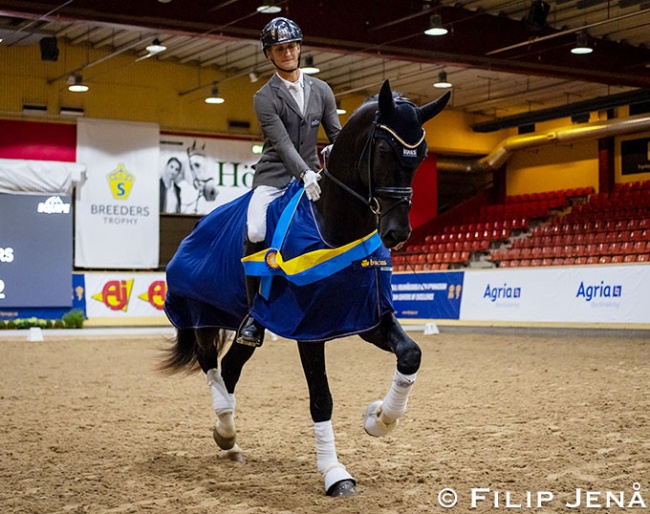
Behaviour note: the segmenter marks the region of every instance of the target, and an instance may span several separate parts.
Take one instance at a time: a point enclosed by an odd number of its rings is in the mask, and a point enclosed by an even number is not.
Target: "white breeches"
[[[266,234],[267,207],[270,203],[285,192],[286,188],[280,188],[264,185],[259,185],[254,190],[248,207],[247,216],[247,237],[250,242],[255,243],[264,241]]]

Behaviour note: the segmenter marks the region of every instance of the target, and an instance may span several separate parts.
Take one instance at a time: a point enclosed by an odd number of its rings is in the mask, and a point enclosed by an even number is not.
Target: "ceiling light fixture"
[[[87,85],[83,84],[83,80],[81,74],[76,74],[68,76],[68,90],[72,92],[85,92],[89,90],[89,88]]]
[[[146,50],[151,54],[156,54],[164,51],[168,48],[162,44],[158,38],[157,38],[153,40],[151,44],[146,47]]]
[[[347,110],[341,107],[341,100],[336,100],[336,111],[338,115],[342,115],[347,113]]]
[[[423,33],[429,36],[439,36],[446,35],[449,31],[443,27],[442,22],[441,16],[437,14],[430,15],[430,27]]]
[[[264,3],[257,7],[257,12],[265,14],[273,14],[281,12],[281,7],[279,7],[275,1],[270,0]]]
[[[447,74],[445,71],[441,71],[440,73],[439,71],[438,81],[433,84],[433,87],[438,88],[451,88],[452,84],[447,80]]]
[[[588,35],[585,31],[577,33],[576,42],[575,46],[571,49],[571,53],[577,55],[584,55],[589,54],[593,52],[593,48],[590,47],[588,41]]]
[[[212,104],[220,104],[225,102],[224,98],[220,97],[217,84],[215,83],[212,87],[210,96],[206,98],[205,99],[205,103]]]
[[[259,79],[259,75],[255,72],[253,71],[248,74],[249,78],[251,83],[254,83],[258,81]]]
[[[305,65],[302,69],[303,73],[310,74],[310,75],[319,73],[320,69],[314,65],[314,61],[313,56],[306,56],[305,59]]]

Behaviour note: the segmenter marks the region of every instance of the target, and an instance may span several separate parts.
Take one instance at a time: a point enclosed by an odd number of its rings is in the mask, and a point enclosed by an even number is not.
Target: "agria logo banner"
[[[164,310],[167,288],[163,273],[146,273],[134,275],[89,273],[85,277],[87,295],[90,295],[91,301],[87,303],[88,317],[128,317],[139,316],[144,317],[159,316],[166,318]]]

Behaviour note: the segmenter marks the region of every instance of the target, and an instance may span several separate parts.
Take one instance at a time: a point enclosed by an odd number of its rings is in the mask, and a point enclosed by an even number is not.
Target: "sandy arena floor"
[[[486,330],[425,336],[411,333],[424,349],[424,361],[404,419],[394,434],[380,440],[367,436],[361,428],[361,414],[369,402],[384,397],[394,370],[393,357],[355,338],[328,343],[328,369],[335,402],[334,422],[340,459],[358,481],[358,497],[337,499],[324,497],[322,479],[317,472],[307,394],[295,343],[284,340],[266,342],[246,367],[237,391],[238,440],[246,455],[245,464],[223,459],[210,436],[214,419],[209,392],[203,375],[164,377],[153,371],[161,348],[166,344],[161,336],[46,337],[44,343],[0,336],[0,513],[183,513],[282,514],[486,512],[502,511],[567,512],[649,512],[650,499],[650,340],[642,337],[612,336],[586,337],[490,333]],[[440,506],[453,496],[457,494],[457,504],[448,510]],[[582,506],[574,507],[578,488]],[[613,497],[628,509],[612,504]]]

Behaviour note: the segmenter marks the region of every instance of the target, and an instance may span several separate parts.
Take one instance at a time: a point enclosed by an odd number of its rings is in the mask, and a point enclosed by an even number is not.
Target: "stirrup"
[[[265,328],[258,323],[254,318],[249,315],[247,315],[242,321],[237,331],[235,341],[239,344],[255,347],[261,347],[264,340]]]

